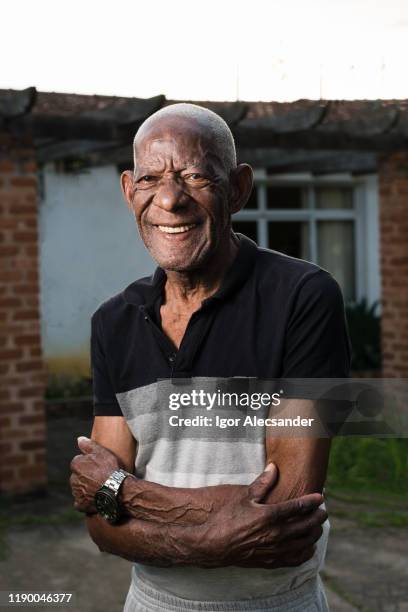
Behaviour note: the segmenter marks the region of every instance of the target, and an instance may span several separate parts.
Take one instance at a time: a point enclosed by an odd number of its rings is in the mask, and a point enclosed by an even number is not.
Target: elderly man
[[[137,132],[134,143],[134,172],[126,171],[121,177],[123,192],[145,245],[158,265],[152,277],[136,281],[101,305],[92,316],[91,356],[94,387],[94,422],[91,439],[79,438],[81,454],[73,459],[71,482],[76,508],[86,513],[89,533],[100,549],[135,562],[124,611],[263,610],[327,610],[327,603],[318,573],[323,562],[327,540],[328,524],[322,496],[330,445],[328,438],[267,436],[264,428],[246,428],[245,434],[233,427],[218,428],[210,410],[197,407],[189,415],[201,414],[198,428],[190,426],[193,419],[178,422],[169,411],[169,395],[200,397],[200,390],[209,384],[215,389],[229,380],[347,377],[350,354],[341,293],[333,277],[316,265],[262,248],[231,229],[231,215],[244,207],[252,188],[252,169],[246,164],[237,164],[233,136],[224,121],[211,111],[189,104],[177,104],[164,108],[147,119]],[[312,401],[289,399],[285,409],[292,414],[310,414]]]

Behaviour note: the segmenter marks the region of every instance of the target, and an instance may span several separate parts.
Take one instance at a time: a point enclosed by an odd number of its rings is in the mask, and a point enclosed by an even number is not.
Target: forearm
[[[249,486],[239,485],[220,485],[216,487],[204,487],[200,493],[205,499],[209,489],[217,490],[217,497],[210,496],[212,509],[204,523],[177,524],[179,506],[173,503],[172,508],[176,508],[176,519],[164,521],[160,510],[160,521],[131,518],[125,518],[121,523],[112,525],[96,514],[87,514],[87,525],[90,536],[102,551],[120,556],[131,561],[162,567],[177,566],[192,566],[211,568],[233,565],[269,568],[292,566],[303,562],[313,554],[311,544],[319,535],[320,524],[325,518],[317,509],[321,502],[321,495],[314,495],[276,505],[264,505],[262,501],[276,481],[277,471],[269,465]],[[194,490],[189,490],[194,497]]]
[[[126,478],[121,488],[120,501],[126,514],[134,518],[166,525],[170,524],[181,525],[197,525],[204,524],[215,511],[221,497],[227,494],[229,485],[223,485],[210,487],[190,488],[183,488],[163,486],[159,484],[131,477]]]
[[[137,562],[160,567],[165,567],[185,565],[203,565],[207,563],[200,551],[197,542],[193,543],[191,530],[188,526],[162,525],[155,524],[149,521],[144,521],[131,518],[120,524],[112,525],[96,514],[86,516],[88,531],[92,539],[102,552],[107,552],[121,557],[133,562]]]
[[[316,437],[325,433],[320,427],[316,404],[312,400],[298,399],[287,399],[282,401],[279,412],[279,417],[286,418],[293,418],[299,416],[303,418],[311,419],[312,427],[301,431],[292,429],[289,433],[290,437],[275,437],[272,429],[266,428],[265,444],[266,448],[266,461],[275,463],[279,470],[279,480],[277,484],[264,501],[268,503],[273,503],[294,498],[311,493],[321,493],[325,482],[329,457],[331,439],[327,437]],[[302,437],[296,437],[297,432]]]
[[[271,461],[275,462],[279,470],[279,481],[265,499],[265,503],[276,503],[283,500],[292,499],[310,493],[322,493],[326,477],[331,442],[329,438],[314,439],[310,438],[266,438],[266,448],[267,462]]]

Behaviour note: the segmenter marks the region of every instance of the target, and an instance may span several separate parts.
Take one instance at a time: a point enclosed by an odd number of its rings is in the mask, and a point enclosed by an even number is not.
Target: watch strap
[[[107,488],[114,493],[115,497],[118,495],[121,486],[126,477],[130,475],[129,473],[122,469],[114,471],[108,478],[102,486]]]

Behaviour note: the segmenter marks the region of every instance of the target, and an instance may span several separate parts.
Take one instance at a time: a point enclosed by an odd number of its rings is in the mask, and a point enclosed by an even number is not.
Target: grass
[[[360,495],[369,493],[386,494],[396,497],[402,497],[408,500],[408,439],[389,438],[385,439],[377,438],[338,437],[334,439],[331,454],[328,473],[327,488],[335,490],[345,490],[354,491]]]
[[[351,520],[361,527],[380,528],[389,527],[408,528],[408,439],[353,438],[338,438],[334,439],[330,459],[326,489],[327,496],[335,501],[344,502],[344,506],[336,503],[330,511],[330,515]]]

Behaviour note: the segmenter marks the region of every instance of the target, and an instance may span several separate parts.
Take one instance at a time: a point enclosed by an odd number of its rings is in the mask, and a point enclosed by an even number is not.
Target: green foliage
[[[347,488],[360,491],[386,491],[408,497],[408,438],[392,439],[345,437],[338,437],[333,441],[328,474],[328,486],[335,488]]]
[[[49,379],[45,395],[46,399],[59,399],[68,398],[89,397],[93,395],[92,384],[92,379],[84,377],[72,378],[60,376],[53,376]]]
[[[380,318],[376,313],[378,302],[376,302],[369,307],[365,298],[360,301],[361,302],[346,306],[346,315],[352,346],[352,370],[356,371],[381,369],[381,364]]]

